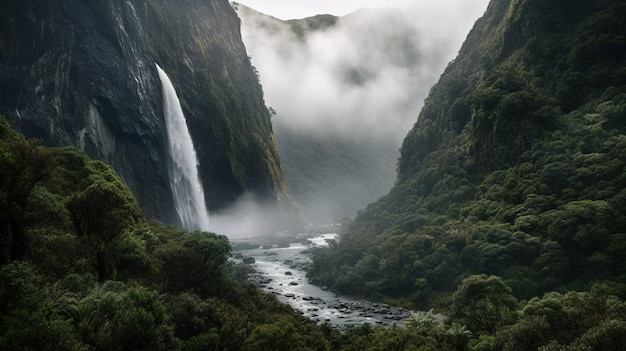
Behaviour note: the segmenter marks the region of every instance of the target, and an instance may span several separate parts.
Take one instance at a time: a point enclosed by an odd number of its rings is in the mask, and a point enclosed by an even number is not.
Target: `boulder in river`
[[[254,257],[246,257],[244,258],[243,259],[243,263],[246,264],[254,264],[256,261]]]
[[[291,271],[287,271],[286,270],[285,275],[287,275],[291,276],[292,274],[292,272]]]

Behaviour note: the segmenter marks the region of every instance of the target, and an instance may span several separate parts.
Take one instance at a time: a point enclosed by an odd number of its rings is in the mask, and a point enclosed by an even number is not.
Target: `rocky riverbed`
[[[266,244],[236,252],[233,259],[239,262],[246,262],[254,271],[249,275],[249,279],[264,290],[273,293],[282,301],[287,303],[304,315],[320,323],[327,322],[341,329],[351,325],[369,324],[390,325],[400,323],[413,313],[397,307],[374,303],[364,300],[341,295],[326,288],[310,284],[306,276],[306,268],[312,263],[309,254],[311,246],[322,246],[327,245],[326,240],[336,239],[336,234],[322,234],[306,239],[310,242],[305,245],[302,239],[298,242],[278,245]]]

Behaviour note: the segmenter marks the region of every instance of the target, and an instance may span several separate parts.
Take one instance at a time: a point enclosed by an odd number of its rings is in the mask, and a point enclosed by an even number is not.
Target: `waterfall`
[[[181,106],[175,90],[167,74],[155,62],[162,85],[163,107],[169,145],[169,155],[168,170],[177,213],[184,229],[191,231],[198,230],[209,231],[209,217],[204,198],[204,191],[199,178],[197,157]]]

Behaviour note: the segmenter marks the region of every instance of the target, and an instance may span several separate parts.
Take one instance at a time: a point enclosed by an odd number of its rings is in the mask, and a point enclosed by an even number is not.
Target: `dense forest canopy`
[[[386,328],[366,324],[339,331],[327,324],[318,325],[246,281],[247,269],[227,261],[231,248],[226,237],[204,232],[187,232],[153,223],[143,216],[129,190],[109,166],[71,148],[49,149],[12,131],[5,119],[0,116],[0,204],[1,208],[0,247],[0,348],[8,350],[373,350],[534,350],[545,344],[544,350],[620,350],[626,341],[626,303],[612,295],[616,291],[610,284],[596,285],[591,292],[550,293],[521,304],[501,277],[474,274],[463,280],[456,290],[447,318],[433,313],[414,314],[404,325]],[[427,284],[424,279],[415,284]]]
[[[45,148],[38,140],[28,139],[14,131],[4,117],[0,116],[0,348],[4,350],[222,350],[259,349],[255,345],[265,344],[282,349],[303,349],[306,344],[317,350],[329,349],[322,329],[245,281],[245,272],[227,262],[231,248],[227,237],[205,232],[187,232],[153,223],[143,215],[130,191],[111,167],[72,148]],[[274,331],[285,333],[284,340],[274,339]],[[289,347],[274,346],[289,341]]]

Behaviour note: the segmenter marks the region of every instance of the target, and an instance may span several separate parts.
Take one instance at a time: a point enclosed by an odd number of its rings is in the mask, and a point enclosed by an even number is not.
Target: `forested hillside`
[[[307,344],[313,349],[326,350],[326,342],[319,328],[270,296],[245,282],[245,272],[233,268],[227,261],[231,246],[226,237],[204,232],[190,233],[152,223],[144,217],[129,189],[108,165],[88,158],[85,154],[72,148],[51,149],[41,146],[39,141],[15,133],[4,118],[0,116],[0,350],[226,350],[255,349],[264,342],[279,346],[287,340],[296,350]],[[268,336],[274,329],[291,331],[286,340],[273,340]]]
[[[552,291],[591,290],[626,297],[626,154],[626,38],[625,33],[626,3],[622,1],[494,0],[472,30],[455,61],[451,62],[430,94],[416,124],[404,140],[398,165],[398,181],[389,194],[362,212],[335,248],[319,253],[311,275],[314,280],[346,292],[421,307],[449,308],[457,285],[474,274],[498,275],[516,298],[524,300]]]

